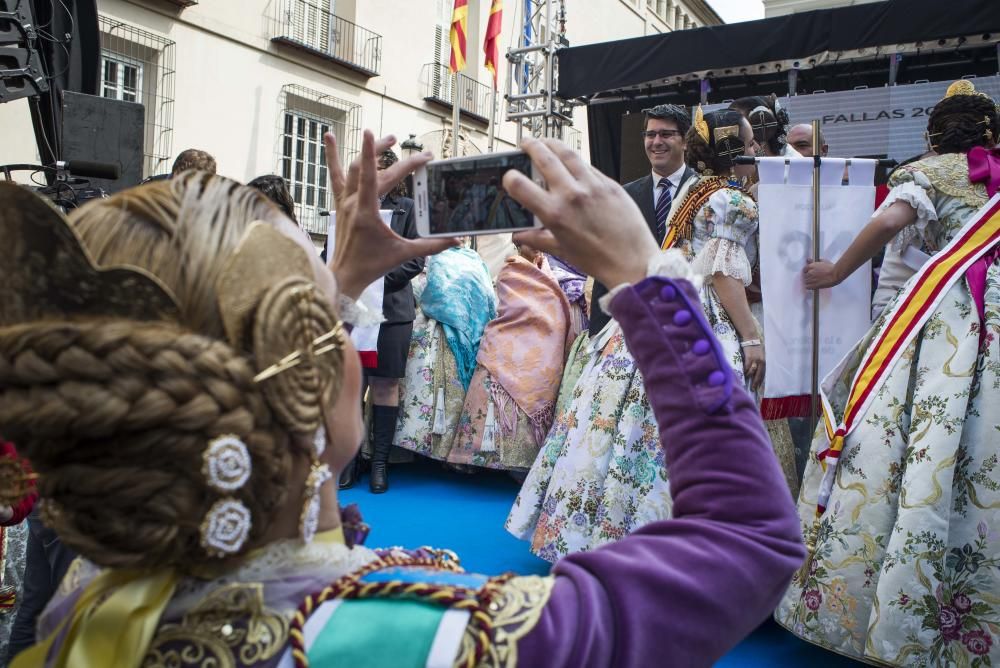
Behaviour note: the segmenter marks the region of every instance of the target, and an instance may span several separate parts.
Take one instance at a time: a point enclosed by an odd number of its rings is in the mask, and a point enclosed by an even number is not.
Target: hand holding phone
[[[510,197],[503,185],[503,175],[513,169],[531,178],[532,172],[531,158],[520,150],[435,161],[417,168],[414,178],[415,212],[418,234],[423,237],[449,237],[519,231],[540,227],[534,215],[526,208]]]
[[[585,162],[580,155],[558,140],[550,139],[537,140],[529,139],[521,143],[549,188],[543,189],[522,174],[513,172],[506,173],[504,183],[511,196],[536,214],[546,229],[523,232],[515,235],[514,240],[560,257],[610,287],[625,283],[636,283],[644,278],[648,261],[658,250],[657,244],[636,204],[622,187]]]

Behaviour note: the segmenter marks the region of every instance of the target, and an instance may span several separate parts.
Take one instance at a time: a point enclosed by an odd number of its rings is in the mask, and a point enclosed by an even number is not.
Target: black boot
[[[347,464],[341,473],[339,479],[339,489],[344,490],[352,488],[356,484],[358,477],[358,460],[361,454],[358,454]]]
[[[388,477],[387,468],[399,411],[398,407],[373,405],[372,410],[372,455],[371,470],[369,486],[372,493],[385,493],[388,489]]]

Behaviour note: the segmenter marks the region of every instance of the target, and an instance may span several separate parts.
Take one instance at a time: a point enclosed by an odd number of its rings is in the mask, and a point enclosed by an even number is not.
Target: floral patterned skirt
[[[0,609],[0,664],[6,655],[11,633],[18,609],[24,595],[23,586],[28,535],[29,534],[28,519],[16,525],[4,528],[2,537],[4,554],[2,578],[0,578],[3,587],[12,587],[16,595],[14,608]]]
[[[490,387],[495,381],[487,369],[479,364],[472,378],[455,436],[447,459],[449,463],[515,471],[526,471],[535,460],[539,447],[532,424],[527,415],[516,404],[510,409],[516,411],[516,420],[513,431],[508,434],[502,434],[497,424],[488,425],[488,417],[492,407],[495,420],[499,420],[499,412],[493,404]],[[488,431],[492,431],[492,438],[486,437]]]
[[[658,428],[647,401],[642,380],[616,323],[612,323],[613,333],[603,348],[587,341],[585,335],[576,341],[565,374],[555,422],[544,442],[509,515],[505,528],[517,537],[531,541],[531,551],[552,563],[568,553],[590,549],[622,538],[636,527],[669,516],[672,505]],[[569,382],[578,373],[577,382]]]
[[[896,666],[991,666],[1000,663],[1000,344],[1000,267],[995,263],[986,275],[986,329],[981,344],[979,317],[964,279],[952,286],[927,324],[898,361],[854,431],[846,438],[831,497],[821,521],[815,553],[801,581],[793,582],[775,614],[778,622],[805,640],[865,661]],[[815,435],[799,499],[799,511],[804,531],[811,530],[822,471],[815,454],[829,446],[822,426]],[[838,419],[842,414],[845,396],[863,354],[884,323],[885,314],[857,347],[845,370],[825,388]]]
[[[428,319],[418,310],[414,325],[404,378],[400,385],[400,411],[393,445],[415,453],[443,461],[447,459],[462,410],[466,393],[459,378],[455,358],[446,340],[442,326],[434,320]]]

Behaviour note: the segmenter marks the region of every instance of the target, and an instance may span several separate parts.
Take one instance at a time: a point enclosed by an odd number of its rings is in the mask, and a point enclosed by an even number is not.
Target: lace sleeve
[[[752,278],[752,267],[745,248],[737,242],[727,239],[717,237],[709,240],[692,262],[692,267],[696,275],[707,278],[717,273],[742,281],[744,285],[750,285]]]
[[[903,168],[896,171],[890,180],[891,191],[873,215],[877,216],[894,203],[898,201],[907,202],[916,212],[916,221],[904,229],[891,241],[890,246],[893,250],[902,251],[911,244],[921,245],[928,225],[939,219],[931,197],[935,194],[933,186],[922,172],[911,169]]]

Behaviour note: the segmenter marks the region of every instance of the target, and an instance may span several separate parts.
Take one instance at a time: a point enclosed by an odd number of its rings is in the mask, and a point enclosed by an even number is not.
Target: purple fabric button
[[[697,355],[702,356],[706,354],[711,350],[711,346],[710,342],[706,339],[700,339],[694,343],[692,348],[693,352]]]
[[[709,375],[707,381],[709,386],[713,387],[717,387],[721,385],[725,382],[725,373],[720,370],[716,370]]]
[[[680,326],[685,326],[690,323],[693,317],[690,311],[684,310],[679,310],[673,317],[673,321],[675,325]]]
[[[677,295],[677,291],[675,287],[671,285],[667,285],[662,288],[660,292],[660,296],[661,300],[666,301],[673,301]]]

